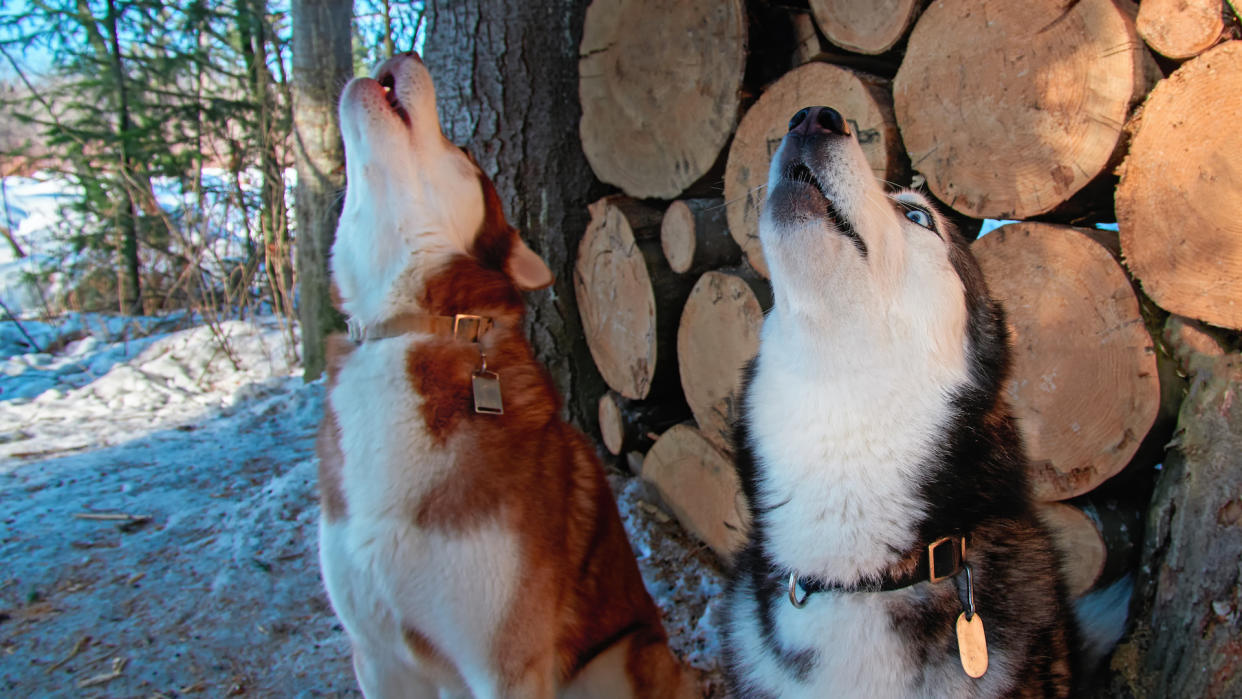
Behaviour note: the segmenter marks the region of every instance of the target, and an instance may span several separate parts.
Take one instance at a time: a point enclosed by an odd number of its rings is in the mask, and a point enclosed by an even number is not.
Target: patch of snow
[[[225,322],[218,329],[230,339],[226,354],[208,326],[173,329],[187,317],[166,321],[77,316],[50,323],[25,323],[47,353],[35,353],[9,324],[0,323],[0,420],[0,671],[0,696],[232,696],[357,696],[347,637],[328,605],[318,572],[315,438],[324,394],[323,382],[303,383],[285,348],[286,329],[275,318]],[[706,696],[723,696],[716,628],[723,575],[712,554],[656,507],[639,479],[612,472],[611,480],[646,583],[661,608],[674,650],[699,671]],[[110,514],[138,516],[132,521],[97,519]]]

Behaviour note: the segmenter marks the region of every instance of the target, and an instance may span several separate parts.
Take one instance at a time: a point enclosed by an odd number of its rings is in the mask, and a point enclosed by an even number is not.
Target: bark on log
[[[742,119],[729,151],[724,184],[727,218],[731,234],[745,253],[750,264],[765,278],[769,275],[758,238],[758,225],[771,159],[786,132],[790,118],[803,107],[817,105],[831,106],[843,115],[856,135],[875,176],[892,181],[898,181],[904,168],[887,82],[873,76],[822,63],[810,63],[794,69],[770,86]]]
[[[609,196],[590,205],[591,221],[581,241],[574,270],[574,285],[586,340],[597,367],[609,386],[627,399],[658,398],[678,387],[675,340],[678,315],[691,286],[691,281],[669,269],[658,240],[661,211],[623,196]]]
[[[810,5],[818,25],[830,42],[845,49],[865,54],[881,54],[894,47],[904,36],[918,14],[921,4],[920,0],[811,0]]]
[[[677,337],[680,378],[686,400],[703,435],[716,447],[727,453],[733,453],[732,432],[737,414],[742,369],[757,353],[764,310],[771,306],[771,294],[766,284],[756,278],[723,271],[712,271],[702,275],[690,293],[682,313]]]
[[[1104,539],[1093,520],[1079,508],[1064,503],[1052,502],[1039,505],[1038,512],[1042,520],[1052,533],[1054,541],[1061,552],[1063,561],[1062,569],[1066,576],[1067,591],[1071,598],[1077,598],[1091,589],[1101,577],[1109,554]]]
[[[1242,695],[1242,587],[1239,566],[1242,554],[1242,474],[1237,459],[1242,450],[1242,356],[1236,353],[1205,360],[1194,379],[1180,416],[1181,437],[1164,464],[1148,515],[1142,562],[1131,612],[1136,627],[1113,655],[1113,696],[1160,697],[1230,697]]]
[[[746,13],[742,1],[661,3],[653,0],[595,0],[587,10],[580,49],[579,96],[583,111],[580,130],[584,151],[598,177],[635,197],[673,199],[710,170],[720,155],[737,122],[746,56]]]
[[[688,531],[705,543],[727,564],[745,541],[750,518],[733,463],[692,426],[679,425],[671,428],[656,441],[643,462],[642,477],[656,488],[664,503]]]
[[[683,402],[675,400],[655,401],[631,401],[610,390],[600,397],[598,414],[601,437],[606,449],[613,455],[620,455],[624,452],[635,451],[644,452],[648,450],[659,434],[689,418],[689,410]]]
[[[1164,56],[1175,59],[1185,59],[1198,55],[1212,46],[1220,39],[1224,29],[1224,10],[1222,0],[1143,0],[1139,7],[1136,23],[1137,31],[1151,48]]]
[[[702,199],[674,200],[664,214],[660,231],[661,245],[670,268],[675,272],[697,276],[710,269],[737,264],[741,258],[741,250],[728,232],[723,199]]]
[[[931,192],[957,210],[975,218],[1022,219],[1051,211],[1107,169],[1121,140],[1123,126],[1133,103],[1144,95],[1150,76],[1151,59],[1135,31],[1131,16],[1111,0],[1012,3],[1005,0],[945,0],[930,4],[914,26],[904,60],[894,82],[894,102],[901,133],[914,169],[925,175]]]
[[[1129,280],[1108,250],[1094,239],[1093,232],[1053,224],[1022,223],[1003,226],[972,244],[992,293],[1005,307],[1013,341],[1014,361],[1006,392],[1017,416],[1031,462],[1031,476],[1037,498],[1057,501],[1085,493],[1124,469],[1153,424],[1160,407],[1160,387],[1154,349]]]
[[[1242,208],[1242,176],[1235,155],[1242,152],[1242,130],[1233,127],[1242,111],[1242,41],[1232,41],[1219,46],[1186,63],[1154,89],[1136,120],[1136,132],[1116,192],[1116,210],[1123,253],[1130,269],[1148,295],[1164,310],[1224,327],[1242,329],[1242,220],[1234,213]]]

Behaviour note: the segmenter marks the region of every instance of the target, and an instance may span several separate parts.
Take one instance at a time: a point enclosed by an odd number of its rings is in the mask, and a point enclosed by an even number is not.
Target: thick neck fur
[[[935,453],[939,437],[951,417],[953,390],[966,380],[963,366],[945,366],[927,354],[910,353],[909,338],[879,336],[901,331],[887,324],[840,316],[831,331],[819,325],[827,320],[783,312],[779,305],[766,321],[746,407],[755,467],[755,507],[767,540],[769,558],[779,568],[847,584],[882,573],[917,544],[917,525],[927,510],[918,493],[925,461]]]

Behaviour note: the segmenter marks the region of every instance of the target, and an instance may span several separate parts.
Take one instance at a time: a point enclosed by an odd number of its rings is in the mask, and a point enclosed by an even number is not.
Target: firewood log
[[[1030,476],[1038,499],[1059,500],[1085,493],[1124,469],[1153,425],[1160,407],[1160,387],[1152,338],[1145,326],[1136,296],[1127,276],[1106,247],[1097,242],[1095,232],[1053,224],[1023,223],[1006,225],[976,241],[972,246],[993,295],[1005,306],[1015,356],[1006,392],[1018,420],[1031,462]]]
[[[894,181],[900,178],[904,168],[886,80],[824,63],[808,63],[789,72],[768,88],[742,119],[729,151],[724,186],[729,230],[756,271],[766,278],[768,274],[758,237],[758,220],[764,197],[770,162],[788,128],[790,118],[803,107],[818,105],[831,106],[842,114],[859,140],[874,174],[886,180]]]
[[[661,435],[647,454],[642,467],[642,477],[654,486],[666,506],[687,530],[709,546],[726,564],[745,541],[749,520],[749,513],[734,466],[727,456],[714,447],[697,429],[688,425],[676,425]]]
[[[686,400],[704,437],[719,449],[728,453],[733,451],[732,432],[737,414],[742,368],[757,353],[764,310],[771,306],[771,293],[767,284],[752,273],[747,274],[735,271],[710,271],[701,276],[689,295],[682,313],[678,333],[678,356],[680,377]]]
[[[741,258],[741,250],[728,232],[723,199],[700,198],[674,201],[665,212],[661,227],[661,244],[670,268],[675,272],[697,276],[710,269],[737,264]]]
[[[1062,570],[1066,577],[1067,591],[1071,598],[1077,598],[1091,589],[1099,579],[1104,570],[1108,554],[1104,540],[1094,521],[1079,508],[1060,502],[1041,503],[1037,509],[1038,514],[1053,535],[1054,541],[1062,555]]]
[[[743,1],[663,3],[650,0],[594,0],[586,11],[579,55],[579,96],[582,109],[580,132],[584,153],[597,176],[635,197],[672,199],[713,168],[737,122],[741,100],[740,93],[746,60],[746,13]]]
[[[1168,58],[1183,59],[1193,57],[1213,46],[1221,37],[1225,27],[1222,0],[1143,0],[1139,7],[1136,23],[1137,31],[1152,49]]]
[[[845,49],[865,54],[881,54],[894,47],[909,29],[922,4],[919,0],[811,0],[810,5],[818,25],[830,42]]]
[[[927,177],[928,189],[959,212],[977,218],[1023,219],[1051,211],[1107,170],[1122,142],[1122,130],[1131,107],[1143,96],[1153,77],[1153,61],[1137,35],[1130,14],[1112,0],[1083,0],[1076,2],[1009,2],[1005,0],[942,0],[928,5],[911,33],[906,54],[893,85],[896,116],[913,168]]]
[[[684,402],[676,400],[648,401],[632,401],[613,391],[608,391],[599,399],[598,416],[602,442],[610,454],[617,455],[631,451],[645,452],[660,434],[669,428],[686,420],[690,413]]]
[[[1233,127],[1242,111],[1242,41],[1228,41],[1187,62],[1154,88],[1136,120],[1135,133],[1116,192],[1116,208],[1122,251],[1131,272],[1140,282],[1143,289],[1162,309],[1222,327],[1242,329],[1242,227],[1235,212],[1242,208],[1242,171],[1238,167],[1237,154],[1242,152],[1242,129]]]
[[[675,341],[678,316],[693,281],[671,271],[663,255],[658,235],[662,212],[639,201],[612,195],[590,205],[591,220],[581,241],[574,271],[575,290],[587,343],[599,371],[609,386],[627,399],[657,398],[678,388]]]

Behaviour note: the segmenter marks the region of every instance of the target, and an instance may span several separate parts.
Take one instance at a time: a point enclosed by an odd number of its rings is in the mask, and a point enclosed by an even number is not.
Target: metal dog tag
[[[966,612],[962,612],[957,619],[956,628],[960,659],[963,668],[967,675],[973,678],[980,678],[986,673],[988,666],[988,655],[984,627],[981,617],[977,612],[968,620]]]
[[[472,374],[472,383],[474,403],[476,413],[499,415],[504,413],[503,408],[499,376],[485,368]]]

